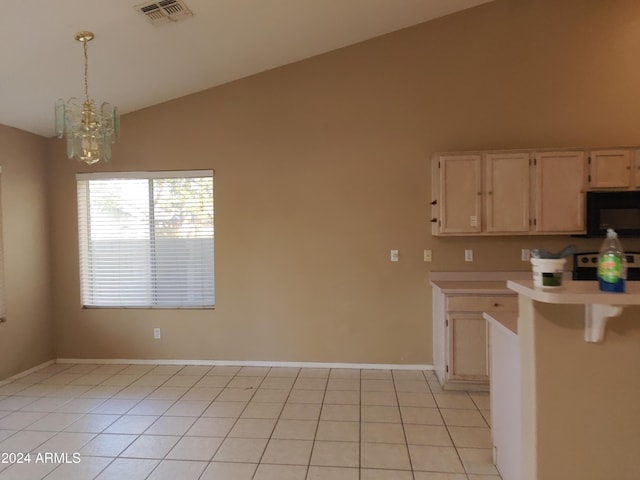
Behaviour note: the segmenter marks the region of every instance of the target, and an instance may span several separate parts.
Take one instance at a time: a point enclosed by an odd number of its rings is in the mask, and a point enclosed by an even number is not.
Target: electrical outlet
[[[432,250],[424,250],[424,262],[431,262],[432,260]]]
[[[530,250],[528,249],[522,249],[521,252],[521,260],[524,261],[530,261]]]
[[[397,250],[391,250],[390,254],[390,258],[391,262],[398,262],[399,260],[399,251]]]
[[[161,329],[156,327],[156,328],[153,329],[153,338],[156,339],[160,339],[161,337]]]
[[[473,262],[473,250],[469,249],[466,249],[464,254],[465,256],[465,261],[468,262]]]

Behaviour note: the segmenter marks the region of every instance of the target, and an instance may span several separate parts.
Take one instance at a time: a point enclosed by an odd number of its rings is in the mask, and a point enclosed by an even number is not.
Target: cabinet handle
[[[496,303],[494,303],[494,307],[500,307],[501,305],[502,304]]]
[[[436,223],[438,221],[437,218],[433,218],[429,221],[432,223]]]
[[[431,205],[437,205],[437,200],[433,200],[431,203]]]

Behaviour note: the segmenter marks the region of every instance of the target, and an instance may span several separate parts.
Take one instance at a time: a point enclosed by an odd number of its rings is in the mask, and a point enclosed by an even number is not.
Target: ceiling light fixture
[[[59,99],[55,105],[56,132],[59,139],[66,135],[67,145],[67,154],[69,158],[76,157],[78,161],[93,164],[101,160],[109,161],[111,157],[111,144],[119,138],[119,115],[116,107],[112,107],[109,103],[103,103],[99,109],[94,101],[88,97],[88,64],[87,43],[94,38],[93,32],[83,31],[75,34],[74,39],[83,43],[84,53],[84,76],[85,100],[81,103],[74,97],[66,101]]]

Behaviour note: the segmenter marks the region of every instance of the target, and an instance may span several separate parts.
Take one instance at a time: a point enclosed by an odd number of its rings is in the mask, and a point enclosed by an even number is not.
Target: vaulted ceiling
[[[89,95],[98,102],[109,101],[125,113],[133,111],[365,40],[490,1],[486,0],[156,0],[144,3],[134,0],[19,0],[2,3],[0,14],[0,123],[45,136],[54,136],[53,106],[57,98],[84,97],[82,44],[74,40],[74,33],[83,30],[94,31],[95,39],[89,43]],[[152,24],[150,19],[168,11],[160,9],[142,13],[140,6],[152,3],[179,14],[180,6],[175,3],[180,1],[192,14]]]

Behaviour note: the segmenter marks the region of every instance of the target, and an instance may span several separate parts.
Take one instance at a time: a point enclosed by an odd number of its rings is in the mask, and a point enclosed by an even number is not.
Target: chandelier
[[[119,138],[119,115],[116,107],[104,102],[99,109],[94,101],[89,98],[88,87],[88,64],[87,43],[94,38],[94,33],[86,31],[75,33],[74,39],[83,43],[84,53],[84,76],[85,100],[81,103],[75,98],[71,98],[65,102],[62,98],[57,100],[55,108],[56,132],[58,139],[66,135],[67,145],[67,154],[70,159],[75,156],[77,160],[89,164],[93,164],[101,160],[109,161],[111,157],[111,144]]]

